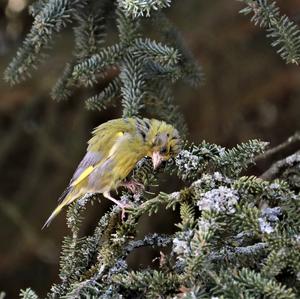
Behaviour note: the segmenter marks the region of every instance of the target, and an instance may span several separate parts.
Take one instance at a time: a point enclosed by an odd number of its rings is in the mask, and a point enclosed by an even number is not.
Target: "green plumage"
[[[93,132],[93,137],[89,140],[86,154],[78,166],[68,186],[60,198],[61,202],[48,219],[44,226],[48,226],[53,219],[61,210],[65,206],[77,199],[88,193],[94,192],[101,193],[107,198],[119,205],[124,211],[124,206],[118,201],[110,196],[110,191],[119,187],[135,166],[137,162],[145,156],[152,157],[154,167],[158,167],[162,160],[167,160],[178,153],[180,148],[180,139],[177,130],[172,126],[162,121],[151,119],[126,118],[112,120],[98,126]]]

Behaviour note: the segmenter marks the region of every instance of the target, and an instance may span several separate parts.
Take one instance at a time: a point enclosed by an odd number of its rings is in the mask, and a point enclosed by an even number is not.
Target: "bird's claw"
[[[133,208],[134,208],[132,204],[124,204],[120,207],[121,209],[121,218],[123,222],[125,218],[125,214],[133,210]]]

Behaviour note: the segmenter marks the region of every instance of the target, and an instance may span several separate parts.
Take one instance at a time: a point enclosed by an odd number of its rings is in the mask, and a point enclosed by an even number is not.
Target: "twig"
[[[227,260],[228,261],[234,261],[239,257],[248,257],[246,256],[252,257],[256,255],[260,254],[267,248],[267,244],[262,242],[253,245],[242,247],[230,247],[224,248],[224,252],[223,253],[217,252],[213,252],[209,255],[209,259],[214,262],[219,261]]]
[[[297,132],[286,140],[286,141],[270,149],[259,155],[255,158],[255,162],[265,159],[270,156],[278,152],[279,152],[295,143],[299,142],[300,140],[300,131]]]
[[[127,256],[129,253],[138,248],[148,246],[156,246],[163,247],[169,245],[172,241],[172,240],[171,236],[163,235],[159,235],[155,233],[154,234],[146,236],[143,240],[136,240],[129,242],[127,246],[124,249],[124,256]]]
[[[294,165],[294,163],[300,162],[300,150],[295,153],[283,159],[276,162],[266,171],[260,176],[263,179],[268,180],[275,179],[275,178],[279,176],[277,175],[281,172],[286,168]]]

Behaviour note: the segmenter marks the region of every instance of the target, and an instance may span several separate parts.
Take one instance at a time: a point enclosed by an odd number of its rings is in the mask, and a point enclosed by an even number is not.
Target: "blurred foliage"
[[[51,60],[46,60],[30,81],[12,88],[0,80],[0,122],[1,146],[0,150],[1,176],[0,210],[1,238],[0,259],[0,290],[5,290],[10,298],[16,297],[19,289],[30,285],[40,294],[45,294],[51,283],[57,279],[57,266],[59,250],[62,237],[66,232],[63,215],[46,233],[40,231],[40,227],[56,203],[56,199],[64,188],[71,174],[81,157],[91,128],[106,120],[120,115],[121,111],[113,107],[102,113],[86,112],[82,100],[102,90],[108,81],[100,81],[90,92],[79,87],[68,102],[56,103],[49,100],[49,93],[58,76],[63,70],[65,62],[70,60],[73,45],[70,30],[65,30],[62,36],[56,38],[56,43],[52,51]],[[247,17],[237,14],[244,7],[240,2],[222,0],[207,2],[195,0],[185,2],[175,1],[167,14],[180,30],[185,41],[196,58],[203,66],[205,73],[205,85],[197,89],[176,85],[175,96],[180,103],[188,124],[191,140],[198,142],[204,139],[223,145],[233,145],[252,138],[259,138],[277,144],[298,129],[300,116],[299,92],[300,74],[295,65],[285,65],[270,46],[264,32],[250,23]],[[0,72],[3,73],[15,51],[29,29],[32,19],[27,12],[28,1],[10,1],[0,2]],[[139,226],[140,235],[153,232],[170,233],[175,228],[165,222],[178,216],[162,213],[150,218],[142,217]],[[95,219],[104,212],[108,204],[102,201],[101,205],[94,204],[81,228],[84,234],[90,232]],[[300,4],[297,0],[277,1],[282,12],[290,16],[294,22],[299,23]],[[141,251],[129,258],[130,265],[149,264],[158,253]],[[261,174],[269,163],[268,159],[261,162],[252,172]],[[173,186],[167,183],[162,187],[167,191],[172,191],[176,185],[175,181]],[[278,158],[276,153],[271,159]]]

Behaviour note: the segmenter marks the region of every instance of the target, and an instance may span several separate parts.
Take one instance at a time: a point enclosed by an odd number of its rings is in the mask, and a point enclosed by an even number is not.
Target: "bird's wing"
[[[45,223],[43,228],[48,227],[52,221],[60,212],[64,207],[72,202],[80,196],[80,190],[76,190],[76,186],[82,182],[85,178],[89,176],[92,171],[93,171],[95,166],[101,161],[102,157],[100,153],[87,151],[84,157],[78,166],[68,186],[61,195],[58,200],[59,204],[52,213]]]
[[[116,146],[126,133],[130,134],[130,135],[134,133],[135,123],[134,119],[115,119],[102,124],[96,128],[93,132],[93,136],[90,140],[87,152],[75,171],[70,182],[68,186],[60,196],[58,201],[62,202],[72,190],[87,178],[95,169],[97,167],[107,160],[112,150],[116,148]]]
[[[99,152],[93,152],[88,150],[75,171],[72,178],[70,182],[70,185],[76,185],[76,183],[81,180],[79,179],[88,176],[94,166],[100,162],[103,158],[103,153]]]
[[[79,164],[72,177],[70,181],[68,186],[61,195],[57,201],[62,202],[70,192],[73,188],[76,185],[89,175],[93,170],[96,164],[100,162],[103,156],[98,152],[93,152],[87,151],[87,152],[84,157]]]
[[[71,180],[68,186],[60,197],[59,199],[60,203],[47,220],[44,227],[48,226],[56,215],[61,211],[63,207],[71,203],[83,194],[85,185],[85,180],[93,174],[98,179],[104,180],[103,174],[109,172],[106,166],[112,162],[117,162],[110,157],[118,150],[119,145],[123,144],[123,141],[131,138],[135,133],[136,123],[134,119],[116,119],[103,124],[96,128],[93,132],[93,136],[90,140],[87,152],[75,171]],[[103,184],[112,184],[112,182],[115,178],[114,176],[108,175],[109,182],[102,181]]]

